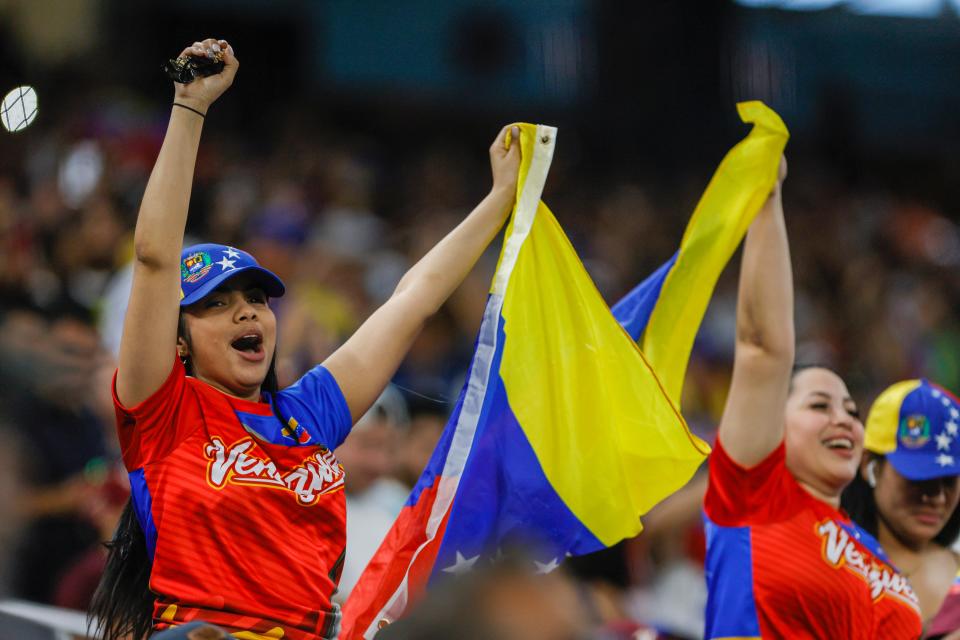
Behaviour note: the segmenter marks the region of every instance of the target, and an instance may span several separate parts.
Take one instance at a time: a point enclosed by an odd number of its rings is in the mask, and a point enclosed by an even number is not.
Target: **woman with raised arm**
[[[707,520],[707,593],[706,638],[774,638],[917,639],[922,631],[915,595],[907,582],[886,559],[873,537],[856,527],[839,507],[841,491],[856,475],[863,446],[863,426],[843,380],[828,368],[810,367],[794,372],[793,282],[780,192],[787,167],[783,161],[776,186],[747,234],[740,273],[735,359],[732,380],[714,452],[710,456],[709,484],[704,503]]]
[[[136,222],[134,276],[114,385],[118,431],[133,497],[111,545],[110,559],[91,611],[98,621],[99,638],[140,640],[154,631],[196,620],[212,622],[240,638],[297,640],[336,637],[340,610],[330,601],[338,580],[345,546],[344,472],[332,453],[385,387],[423,325],[457,287],[506,220],[514,201],[520,151],[504,127],[490,148],[493,189],[465,219],[404,275],[391,298],[372,314],[341,348],[287,389],[278,390],[273,366],[277,336],[269,299],[284,294],[283,283],[244,252],[229,246],[206,244],[181,249],[200,134],[210,106],[231,85],[239,65],[227,42],[210,38],[185,49],[180,56],[223,57],[223,72],[184,84],[176,83],[170,122]]]

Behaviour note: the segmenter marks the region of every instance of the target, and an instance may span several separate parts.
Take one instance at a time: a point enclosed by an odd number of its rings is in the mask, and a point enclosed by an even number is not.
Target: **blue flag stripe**
[[[553,560],[562,561],[567,553],[579,555],[600,550],[605,547],[566,506],[545,475],[534,451],[510,407],[502,379],[498,375],[488,391],[491,401],[478,426],[472,449],[451,508],[450,516],[431,579],[443,575],[443,569],[455,564],[458,553],[467,558],[479,555],[485,560],[500,547],[514,544],[528,547],[538,560],[546,564]],[[498,329],[501,345],[505,339],[502,320]],[[499,352],[493,366],[499,366]]]
[[[662,287],[670,271],[676,263],[680,252],[678,251],[665,263],[618,302],[611,310],[615,318],[633,339],[638,342],[642,336],[651,315],[658,301]]]

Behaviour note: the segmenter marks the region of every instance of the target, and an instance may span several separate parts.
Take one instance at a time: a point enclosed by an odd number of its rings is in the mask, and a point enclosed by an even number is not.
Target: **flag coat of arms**
[[[688,284],[686,269],[676,277],[677,265],[686,265],[683,249],[652,277],[660,280],[637,288],[620,306],[620,323],[606,305],[550,210],[540,200],[556,141],[555,128],[520,124],[522,157],[516,204],[505,237],[466,382],[432,458],[397,519],[344,605],[343,639],[373,638],[380,627],[401,617],[432,583],[494,559],[502,546],[518,542],[533,550],[532,569],[549,573],[568,556],[595,552],[641,531],[640,516],[688,481],[709,452],[709,447],[689,431],[677,408],[679,392],[671,395],[658,378],[636,342],[645,324],[657,311],[663,293],[680,291],[672,280]],[[686,362],[703,310],[695,319],[678,325],[682,330],[666,337],[687,350],[675,384],[681,384]],[[725,254],[705,295],[703,307],[729,253]],[[772,182],[753,185],[752,190],[769,192]],[[764,201],[749,199],[753,217]],[[774,180],[782,145],[772,161]]]

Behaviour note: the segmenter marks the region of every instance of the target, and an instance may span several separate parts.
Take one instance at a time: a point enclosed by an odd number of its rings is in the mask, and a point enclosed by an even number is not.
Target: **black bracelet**
[[[174,102],[173,105],[179,107],[186,109],[195,113],[201,117],[201,118],[205,118],[205,114],[198,110],[188,106],[180,103]]]

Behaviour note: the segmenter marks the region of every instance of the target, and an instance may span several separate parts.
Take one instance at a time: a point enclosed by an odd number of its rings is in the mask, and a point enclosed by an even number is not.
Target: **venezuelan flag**
[[[508,227],[466,383],[434,454],[402,512],[345,603],[342,639],[372,638],[381,624],[396,620],[437,578],[466,571],[495,554],[501,544],[518,541],[535,544],[534,569],[545,572],[555,569],[565,556],[594,552],[640,532],[639,517],[689,479],[710,449],[689,431],[676,409],[689,352],[717,277],[771,188],[787,133],[777,115],[758,102],[739,105],[743,120],[757,124],[749,136],[727,155],[697,208],[677,254],[615,307],[616,319],[606,306],[549,209],[539,201],[552,156],[557,130],[545,126],[521,125],[522,162],[516,207]],[[640,340],[667,369],[667,386],[660,383],[637,344]]]
[[[520,137],[523,153],[516,206],[507,231],[465,386],[436,451],[400,515],[345,604],[343,638],[372,638],[381,622],[396,620],[431,582],[447,574],[463,572],[482,559],[488,560],[502,543],[523,541],[537,548],[536,567],[543,572],[554,569],[566,556],[596,551],[641,531],[639,516],[690,479],[709,449],[690,433],[634,341],[617,323],[549,209],[539,201],[554,149],[556,129],[523,124]]]
[[[779,165],[789,134],[782,120],[775,112],[758,100],[737,104],[742,121],[755,124],[750,133],[727,154],[714,174],[691,217],[677,253],[613,307],[614,314],[631,336],[640,342],[642,350],[675,404],[679,403],[688,360],[696,334],[719,276],[774,186]]]

